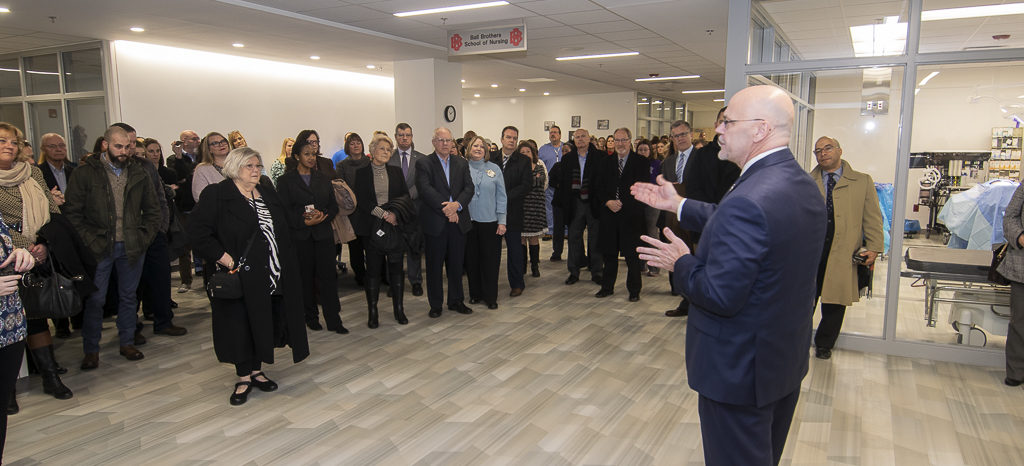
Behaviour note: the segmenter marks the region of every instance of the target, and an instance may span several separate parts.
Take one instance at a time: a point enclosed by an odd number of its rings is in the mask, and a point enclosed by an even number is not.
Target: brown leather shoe
[[[523,289],[519,288],[512,288],[510,292],[510,296],[512,297],[516,297],[522,295],[523,291]]]
[[[80,367],[82,371],[89,370],[93,370],[98,368],[99,362],[98,353],[85,353]]]
[[[187,329],[171,324],[167,325],[169,326],[159,330],[154,330],[153,334],[172,336],[181,336],[187,334]]]
[[[139,360],[145,358],[142,352],[138,350],[132,345],[128,345],[126,346],[120,346],[120,354],[130,361]]]

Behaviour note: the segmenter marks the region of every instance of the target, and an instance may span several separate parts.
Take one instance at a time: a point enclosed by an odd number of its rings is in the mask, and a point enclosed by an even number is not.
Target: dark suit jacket
[[[599,243],[602,251],[609,255],[617,251],[635,250],[640,241],[639,239],[645,224],[645,215],[644,204],[636,200],[630,192],[630,187],[637,182],[650,182],[650,165],[649,160],[632,151],[628,155],[621,177],[618,172],[618,156],[603,157],[597,168],[596,181],[593,191],[594,201],[600,223]],[[606,205],[607,201],[616,200],[616,193],[623,206],[619,212],[612,212]],[[604,234],[605,231],[618,231],[618,235]]]
[[[715,139],[700,149],[693,150],[688,166],[684,173],[684,180],[689,198],[706,202],[717,203],[726,193],[739,176],[740,168],[731,162],[719,159],[718,155],[721,149],[716,135]]]
[[[52,190],[53,188],[58,186],[50,164],[44,161],[38,165],[42,173],[48,189]],[[62,171],[64,172],[65,180],[70,180],[71,174],[77,164],[71,162],[65,161]]]
[[[458,213],[460,231],[467,233],[471,227],[471,223],[468,207],[475,190],[466,160],[457,156],[449,156],[450,170],[450,183],[446,180],[440,158],[435,152],[420,160],[417,164],[417,188],[419,192],[419,216],[425,235],[439,236],[448,220],[443,213],[441,203],[451,200],[457,201],[463,207]]]
[[[306,185],[297,170],[290,170],[278,178],[277,190],[283,202],[287,219],[291,226],[293,239],[298,240],[333,240],[333,231],[331,225],[334,217],[339,211],[331,181],[327,176],[316,170],[312,171],[310,186]],[[305,226],[304,219],[305,206],[310,204],[327,215],[326,219],[317,225]]]
[[[579,191],[572,188],[574,173],[580,166],[578,153],[575,149],[568,154],[564,155],[558,166],[558,179],[552,178],[555,189],[553,204],[559,206],[566,214],[566,219],[571,219],[576,205],[576,201],[579,197]],[[591,195],[593,201],[594,182],[596,173],[601,160],[608,155],[602,151],[598,151],[591,143],[589,147],[582,175],[588,180],[588,184]],[[595,216],[600,212],[596,209],[592,208]]]
[[[506,225],[508,230],[521,231],[523,227],[524,213],[524,202],[526,197],[533,188],[533,182],[531,162],[527,156],[513,152],[503,170],[503,175],[507,197]],[[501,168],[503,156],[500,150],[491,154],[491,161]]]
[[[418,190],[416,186],[416,163],[427,156],[413,149],[409,150],[409,162],[408,175],[405,179],[405,182],[408,188],[410,196],[414,200],[418,199]],[[401,174],[401,156],[397,147],[394,151],[392,156],[387,165],[398,167]]]
[[[200,159],[197,153],[195,156],[197,162],[193,162],[188,156],[183,154],[181,157],[171,157],[168,162],[168,166],[174,170],[176,175],[178,188],[176,195],[176,204],[179,210],[183,212],[190,212],[194,206],[196,201],[192,194],[192,180],[195,168]]]
[[[360,236],[366,236],[371,234],[377,225],[378,217],[372,215],[373,208],[379,205],[377,201],[372,167],[368,165],[355,171],[355,183],[353,187],[357,202],[356,210],[350,217],[355,233]],[[389,164],[386,169],[388,177],[388,201],[409,194],[409,190],[404,180],[400,167],[395,167]]]
[[[692,200],[684,201],[680,223],[685,230],[701,231],[704,241],[695,254],[682,256],[674,266],[674,283],[691,302],[686,339],[686,361],[689,385],[702,395],[716,401],[738,405],[762,407],[796,391],[807,371],[815,288],[815,278],[825,236],[825,210],[821,195],[813,181],[801,168],[787,148],[755,162],[738,181],[735,188],[716,205]]]

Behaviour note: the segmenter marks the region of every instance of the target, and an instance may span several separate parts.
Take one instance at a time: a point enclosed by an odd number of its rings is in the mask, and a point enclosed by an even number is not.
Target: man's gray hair
[[[238,179],[242,166],[252,158],[256,158],[261,165],[262,163],[262,158],[259,152],[249,147],[240,147],[230,151],[225,160],[222,173],[225,177],[233,180]]]
[[[630,129],[626,127],[620,127],[613,131],[613,140],[614,138],[614,133],[616,133],[620,131],[624,131],[627,135],[627,139],[632,139],[632,135]]]
[[[681,126],[685,126],[687,130],[688,131],[692,131],[692,129],[691,125],[687,122],[683,120],[676,120],[670,125],[670,129],[674,129]]]

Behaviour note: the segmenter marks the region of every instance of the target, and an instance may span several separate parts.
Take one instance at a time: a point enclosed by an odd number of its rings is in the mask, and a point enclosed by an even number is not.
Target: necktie
[[[401,167],[403,172],[403,176],[408,179],[408,153],[404,151],[401,154],[402,159],[401,160]]]
[[[510,157],[507,156],[503,158],[502,167],[503,171],[505,169],[508,161]]]
[[[677,157],[676,170],[677,182],[682,182],[683,180],[684,163],[685,163],[684,157],[684,153],[680,152]]]
[[[836,184],[836,173],[828,173],[828,179],[826,187],[826,208],[828,217],[827,224],[831,226],[834,222],[833,190]]]
[[[620,187],[621,185],[621,179],[623,172],[624,168],[625,158],[618,158],[618,166],[619,182],[616,184],[618,185],[616,191],[616,199],[621,199]]]

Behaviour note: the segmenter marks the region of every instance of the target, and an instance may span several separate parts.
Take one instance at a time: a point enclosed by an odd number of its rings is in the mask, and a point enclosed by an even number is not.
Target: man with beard
[[[141,274],[144,255],[160,227],[161,213],[153,185],[147,173],[137,164],[128,163],[135,144],[123,129],[115,126],[104,132],[103,152],[98,156],[89,158],[75,170],[68,184],[67,202],[63,207],[63,212],[82,237],[83,241],[97,260],[97,267],[93,281],[97,289],[86,301],[82,328],[84,356],[81,367],[84,371],[94,369],[100,364],[98,355],[102,323],[102,310],[111,270],[116,268],[119,299],[117,322],[121,355],[130,360],[139,360],[145,356],[133,345],[136,326],[136,290]]]

